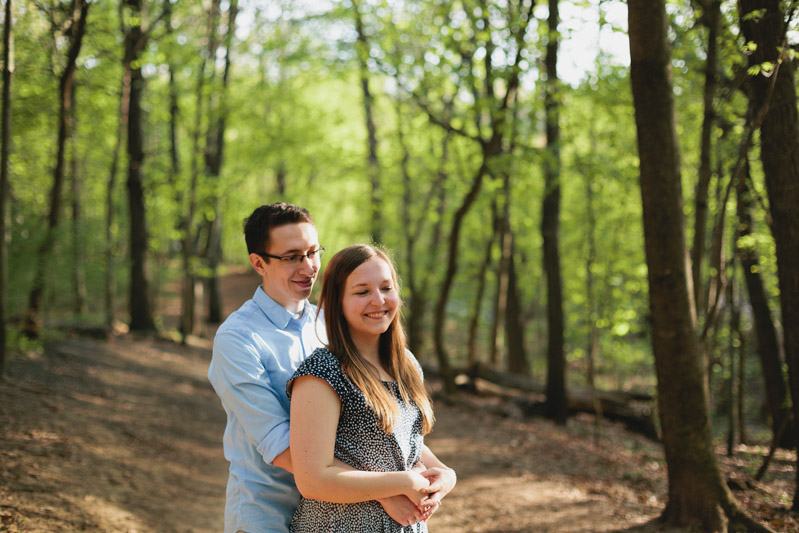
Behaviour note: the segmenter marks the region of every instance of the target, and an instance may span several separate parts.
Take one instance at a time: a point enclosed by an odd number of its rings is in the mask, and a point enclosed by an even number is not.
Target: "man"
[[[291,471],[291,457],[289,451],[289,404],[285,384],[302,361],[325,342],[324,324],[316,319],[316,307],[307,301],[317,277],[323,252],[311,215],[303,208],[281,202],[259,207],[245,220],[244,231],[251,265],[262,278],[262,285],[256,289],[254,296],[229,316],[217,331],[208,376],[226,411],[227,421],[223,443],[230,468],[226,494],[225,533],[286,532],[300,499]],[[404,496],[397,496],[380,502],[391,517],[404,525],[426,518],[437,508],[438,498],[427,513],[423,513]],[[441,485],[439,469],[431,469],[431,485]]]

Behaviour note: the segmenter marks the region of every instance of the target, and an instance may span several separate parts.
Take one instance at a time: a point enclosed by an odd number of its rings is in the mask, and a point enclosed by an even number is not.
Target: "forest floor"
[[[44,353],[15,353],[8,359],[6,380],[0,382],[0,532],[96,531],[101,532],[222,532],[227,465],[220,445],[226,417],[205,376],[210,358],[210,340],[195,339],[186,347],[168,340],[124,335],[105,340],[69,336],[47,346]],[[661,446],[610,422],[602,422],[600,439],[595,443],[593,417],[576,416],[564,428],[542,419],[497,415],[496,399],[462,394],[458,402],[436,402],[437,424],[425,442],[458,473],[458,484],[429,523],[431,532],[614,532],[647,533],[663,530],[655,520],[665,506],[666,476]],[[748,488],[734,493],[748,512],[777,531],[799,531],[799,517],[787,513],[795,477],[793,454],[779,449],[763,482],[750,481],[766,450],[763,446],[739,446],[732,458],[719,454],[725,476]],[[242,275],[224,278],[227,313],[252,294],[252,278]]]

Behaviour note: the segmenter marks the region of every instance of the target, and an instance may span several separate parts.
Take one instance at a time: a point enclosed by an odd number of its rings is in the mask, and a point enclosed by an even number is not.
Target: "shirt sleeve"
[[[238,420],[248,439],[257,449],[266,463],[271,464],[275,457],[289,447],[289,414],[281,403],[280,396],[286,393],[281,388],[275,386],[260,358],[253,339],[241,332],[228,331],[218,334],[214,341],[212,361],[208,374],[209,380],[229,413]]]
[[[312,376],[325,380],[334,390],[341,400],[346,397],[347,389],[345,377],[337,360],[328,350],[317,350],[301,364],[287,383],[286,390],[289,399],[291,399],[292,389],[295,379],[304,376]]]

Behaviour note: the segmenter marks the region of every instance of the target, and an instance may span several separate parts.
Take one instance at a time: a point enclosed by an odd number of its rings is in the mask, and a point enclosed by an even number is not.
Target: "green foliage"
[[[208,221],[220,222],[225,262],[248,265],[240,223],[259,204],[285,200],[310,208],[329,254],[371,236],[367,135],[352,9],[348,2],[283,2],[242,4],[226,99],[225,151],[219,178],[207,174],[204,159],[208,129],[222,108],[221,79],[224,53],[205,63],[204,79],[198,79],[207,55],[208,18],[202,3],[172,3],[170,32],[159,18],[162,2],[147,1],[148,44],[142,52],[145,148],[144,177],[153,296],[176,293],[190,195],[196,195],[195,216],[189,227],[203,249]],[[528,22],[514,2],[388,2],[372,0],[360,2],[367,44],[360,52],[368,65],[379,158],[385,245],[395,256],[407,300],[418,297],[426,305],[423,326],[427,336],[444,271],[453,217],[482,162],[482,151],[511,75],[521,73],[516,106],[502,123],[508,133],[504,154],[489,161],[490,173],[461,230],[458,267],[447,309],[445,335],[450,352],[462,358],[479,278],[486,276],[478,340],[483,357],[493,313],[499,254],[496,244],[488,272],[479,271],[491,229],[491,204],[505,202],[502,175],[510,176],[509,206],[528,355],[536,377],[546,372],[546,292],[540,224],[545,159],[541,62],[549,36],[545,6],[538,6]],[[560,122],[561,254],[567,353],[572,382],[582,382],[590,327],[595,327],[599,337],[598,380],[602,386],[652,385],[647,274],[643,245],[635,127],[628,67],[601,49],[580,83],[559,85]],[[123,43],[118,2],[94,2],[76,79],[76,158],[81,180],[83,266],[90,300],[88,321],[102,315],[105,270],[113,267],[118,316],[126,317],[128,237],[125,138],[114,180],[111,242],[106,242],[106,199],[119,120]],[[58,82],[64,51],[42,9],[25,0],[18,11],[9,215],[9,315],[23,315],[50,202],[55,154]],[[700,146],[707,33],[690,1],[669,2],[675,95],[682,164],[685,221],[690,243]],[[732,86],[754,45],[740,42],[736,10],[724,3],[718,72],[722,82],[715,100],[714,177],[708,208],[713,219],[723,207],[734,221],[735,203],[723,204],[723,194],[744,133],[747,96]],[[67,186],[55,248],[48,257],[45,321],[72,318],[74,268],[69,201],[73,192]],[[758,251],[761,272],[773,305],[777,295],[776,262],[756,139],[750,157],[755,201],[753,233],[738,244]],[[574,2],[573,9],[592,22],[563,21],[561,39],[602,20],[604,32],[622,32],[605,15],[621,2]],[[179,167],[174,168],[170,152],[170,90],[177,94],[176,134]],[[524,23],[530,24],[521,49],[509,36]],[[223,3],[217,36],[226,33],[228,3]],[[208,275],[207,265],[198,256],[191,261],[194,272]],[[717,344],[723,347],[731,332],[720,329]],[[482,78],[490,67],[496,77],[487,85]],[[776,65],[761,64],[756,72],[769,73]],[[105,252],[111,247],[114,265],[106,265]],[[591,238],[596,252],[588,265]],[[453,133],[436,122],[449,122]]]

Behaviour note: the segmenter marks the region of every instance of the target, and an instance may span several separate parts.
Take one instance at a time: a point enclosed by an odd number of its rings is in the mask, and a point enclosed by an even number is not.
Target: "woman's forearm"
[[[295,468],[295,481],[300,492],[306,498],[337,503],[354,503],[385,498],[402,494],[409,496],[412,500],[421,500],[426,494],[419,491],[430,483],[420,475],[407,472],[370,472],[354,470],[334,464],[317,470],[301,471]]]

